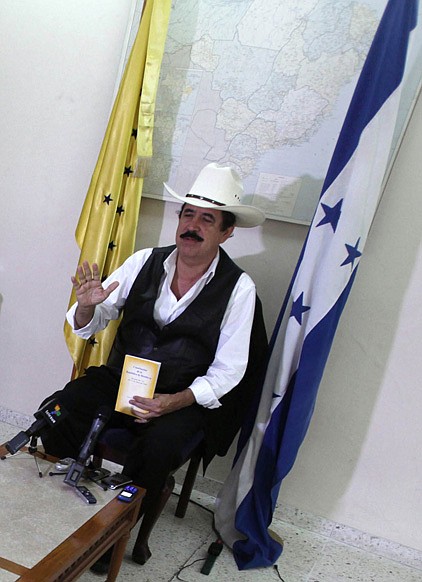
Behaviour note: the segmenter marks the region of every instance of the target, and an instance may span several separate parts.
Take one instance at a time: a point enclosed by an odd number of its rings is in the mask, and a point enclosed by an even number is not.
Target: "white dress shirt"
[[[215,356],[205,375],[195,379],[189,387],[192,391],[197,403],[208,408],[216,408],[221,406],[219,399],[237,385],[244,375],[248,361],[249,343],[255,305],[256,291],[254,282],[246,273],[242,273],[235,286],[228,303],[220,328],[221,332]],[[75,329],[74,318],[77,302],[70,308],[66,317],[75,334],[87,340],[95,333],[104,329],[110,320],[118,318],[134,282],[141,269],[152,253],[152,249],[145,249],[135,253],[124,262],[102,285],[106,288],[112,281],[118,281],[119,285],[104,302],[96,307],[92,320],[83,328]],[[219,259],[219,252],[206,272],[179,301],[170,289],[176,267],[177,252],[176,248],[164,262],[164,272],[154,309],[154,319],[160,328],[176,319],[198,295],[207,283],[213,278]]]

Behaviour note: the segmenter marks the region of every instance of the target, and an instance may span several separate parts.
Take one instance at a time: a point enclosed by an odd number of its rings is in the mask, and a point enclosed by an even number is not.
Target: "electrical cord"
[[[206,507],[198,502],[195,501],[191,499],[189,499],[189,503],[190,503],[197,506],[206,511],[214,515],[214,511],[213,510]],[[176,492],[173,491],[172,494],[178,497],[180,497],[180,494]]]
[[[179,576],[182,571],[189,567],[190,567],[199,562],[205,562],[206,558],[199,558],[201,559],[197,559],[183,566],[177,571],[176,576],[177,580],[179,580],[182,582],[189,582]]]
[[[274,563],[273,568],[281,582],[285,582],[283,578],[281,577],[278,566],[279,565],[275,564]]]
[[[183,570],[190,567],[199,562],[204,562],[204,564],[209,557],[197,559],[185,565],[178,570],[175,575],[178,580],[182,582],[188,582],[179,576]],[[193,504],[210,513],[214,516],[214,511],[206,507],[200,503],[193,500],[189,498],[189,503]],[[272,568],[280,581],[285,582],[280,573],[278,565],[274,564]],[[218,535],[219,535],[215,528],[214,520],[213,518],[212,527],[213,531]],[[172,494],[178,497],[180,497],[179,493],[173,491]]]

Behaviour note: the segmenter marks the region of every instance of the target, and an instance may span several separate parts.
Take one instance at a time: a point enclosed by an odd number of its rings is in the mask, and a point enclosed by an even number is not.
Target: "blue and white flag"
[[[399,105],[400,95],[410,31],[416,26],[418,0],[389,0],[361,73],[326,176],[318,206],[271,340],[269,362],[256,418],[250,436],[246,427],[241,435],[237,455],[232,470],[217,499],[215,518],[216,528],[225,543],[232,547],[239,570],[273,565],[281,554],[282,546],[268,534],[281,483],[292,467],[311,420],[319,385],[341,313],[352,286],[381,192],[381,188],[388,162]]]

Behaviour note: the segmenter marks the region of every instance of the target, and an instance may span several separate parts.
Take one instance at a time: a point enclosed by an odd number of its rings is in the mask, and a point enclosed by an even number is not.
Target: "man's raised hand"
[[[100,275],[97,263],[93,263],[91,268],[87,260],[77,267],[77,277],[72,276],[71,279],[77,298],[78,304],[81,308],[89,307],[93,307],[101,303],[117,288],[119,284],[117,281],[113,282],[105,289],[103,287],[100,279]]]

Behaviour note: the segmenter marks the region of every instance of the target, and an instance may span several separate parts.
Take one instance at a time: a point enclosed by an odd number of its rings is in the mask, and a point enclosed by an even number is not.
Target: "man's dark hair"
[[[233,226],[235,226],[236,219],[235,215],[231,212],[222,210],[222,222],[220,230],[223,232],[229,228]],[[183,204],[180,211],[179,212],[179,219],[181,215],[185,206],[186,206],[186,203],[183,203]],[[216,208],[217,210],[220,208]]]

